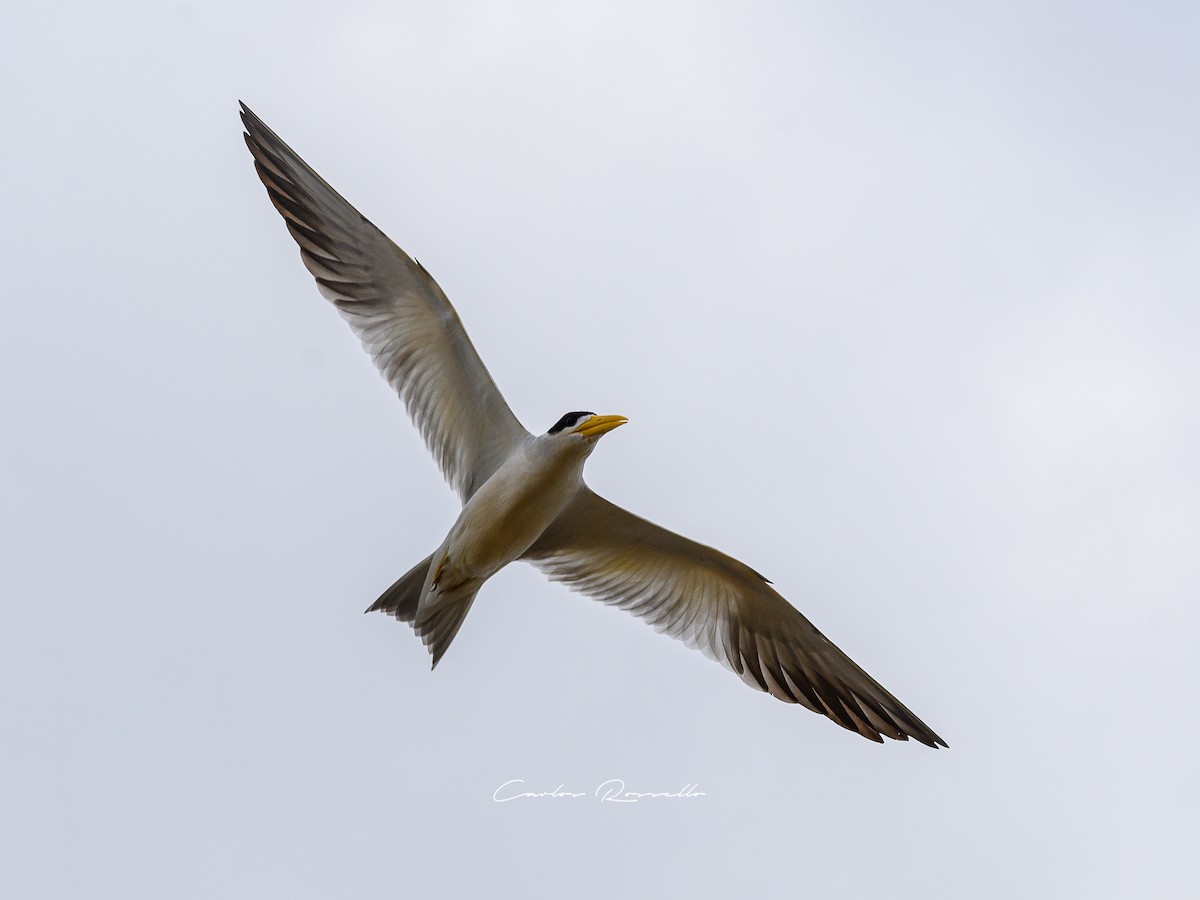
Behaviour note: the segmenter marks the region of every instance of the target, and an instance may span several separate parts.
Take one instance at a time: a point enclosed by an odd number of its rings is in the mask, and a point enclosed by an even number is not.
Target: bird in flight
[[[454,307],[430,274],[346,201],[243,103],[241,117],[257,172],[323,296],[335,305],[400,398],[462,504],[462,511],[439,547],[400,578],[367,610],[384,612],[410,625],[429,650],[436,668],[486,580],[514,560],[528,561],[551,578],[607,604],[622,608],[732,669],[749,685],[788,703],[798,703],[873,741],[914,739],[931,747],[949,745],[830,641],[753,569],[729,556],[646,521],[594,493],[583,480],[583,467],[601,437],[628,421],[624,416],[568,411],[543,434],[532,435],[519,423],[472,345]]]

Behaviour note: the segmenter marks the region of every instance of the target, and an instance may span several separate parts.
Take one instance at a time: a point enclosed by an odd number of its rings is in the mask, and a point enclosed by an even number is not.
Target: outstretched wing
[[[320,292],[338,308],[393,388],[397,391],[448,482],[465,502],[527,433],[516,419],[472,345],[451,303],[431,276],[343,198],[242,103],[242,121],[258,175],[300,249],[303,262],[316,279]]]
[[[733,558],[641,519],[584,487],[524,557],[550,577],[603,602],[625,609],[667,634],[705,652],[740,675],[745,682],[784,701],[798,703],[873,741],[914,739],[931,747],[947,746],[942,739],[831,642],[753,570]]]

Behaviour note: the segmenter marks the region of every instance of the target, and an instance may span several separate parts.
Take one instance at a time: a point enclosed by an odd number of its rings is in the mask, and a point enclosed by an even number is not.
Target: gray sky
[[[0,879],[12,896],[751,896],[1184,896],[1195,891],[1198,574],[1200,523],[1200,118],[1200,16],[1193,5],[948,4],[404,4],[127,3],[13,11],[0,35],[7,297],[2,347],[0,709],[7,725],[0,779]],[[750,691],[719,665],[518,565],[489,583],[437,673],[407,627],[360,611],[441,539],[458,510],[401,406],[312,282],[252,170],[235,111],[240,97],[441,282],[519,418],[539,432],[570,408],[625,413],[632,423],[602,442],[587,469],[593,487],[644,516],[745,559],[952,745],[873,745],[812,714]],[[588,793],[611,777],[640,792],[699,786],[705,797],[617,806],[589,799],[492,802],[503,781]]]

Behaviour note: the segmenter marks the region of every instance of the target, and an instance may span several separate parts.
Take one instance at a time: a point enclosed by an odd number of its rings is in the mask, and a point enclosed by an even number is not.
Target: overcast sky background
[[[788,896],[1195,896],[1200,481],[1200,14],[1194,4],[967,4],[349,3],[129,3],[11,10],[0,38],[6,309],[0,349],[3,628],[0,632],[0,879],[9,897]],[[952,746],[873,745],[804,710],[756,693],[701,655],[518,564],[489,583],[437,673],[407,627],[361,610],[442,539],[458,508],[400,405],[309,277],[253,171],[236,116],[239,97],[441,282],[518,417],[540,432],[570,408],[625,413],[632,423],[603,441],[587,469],[593,487],[644,516],[745,559]],[[492,802],[503,781],[588,793],[612,777],[641,792],[699,786],[705,797],[617,806],[589,799]]]

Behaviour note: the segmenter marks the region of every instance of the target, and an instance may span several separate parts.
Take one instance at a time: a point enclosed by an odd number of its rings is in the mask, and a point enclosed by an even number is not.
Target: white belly
[[[581,485],[582,458],[577,465],[552,464],[544,457],[519,453],[504,464],[468,501],[448,536],[445,548],[447,570],[464,579],[485,579],[523,554],[557,516]]]

